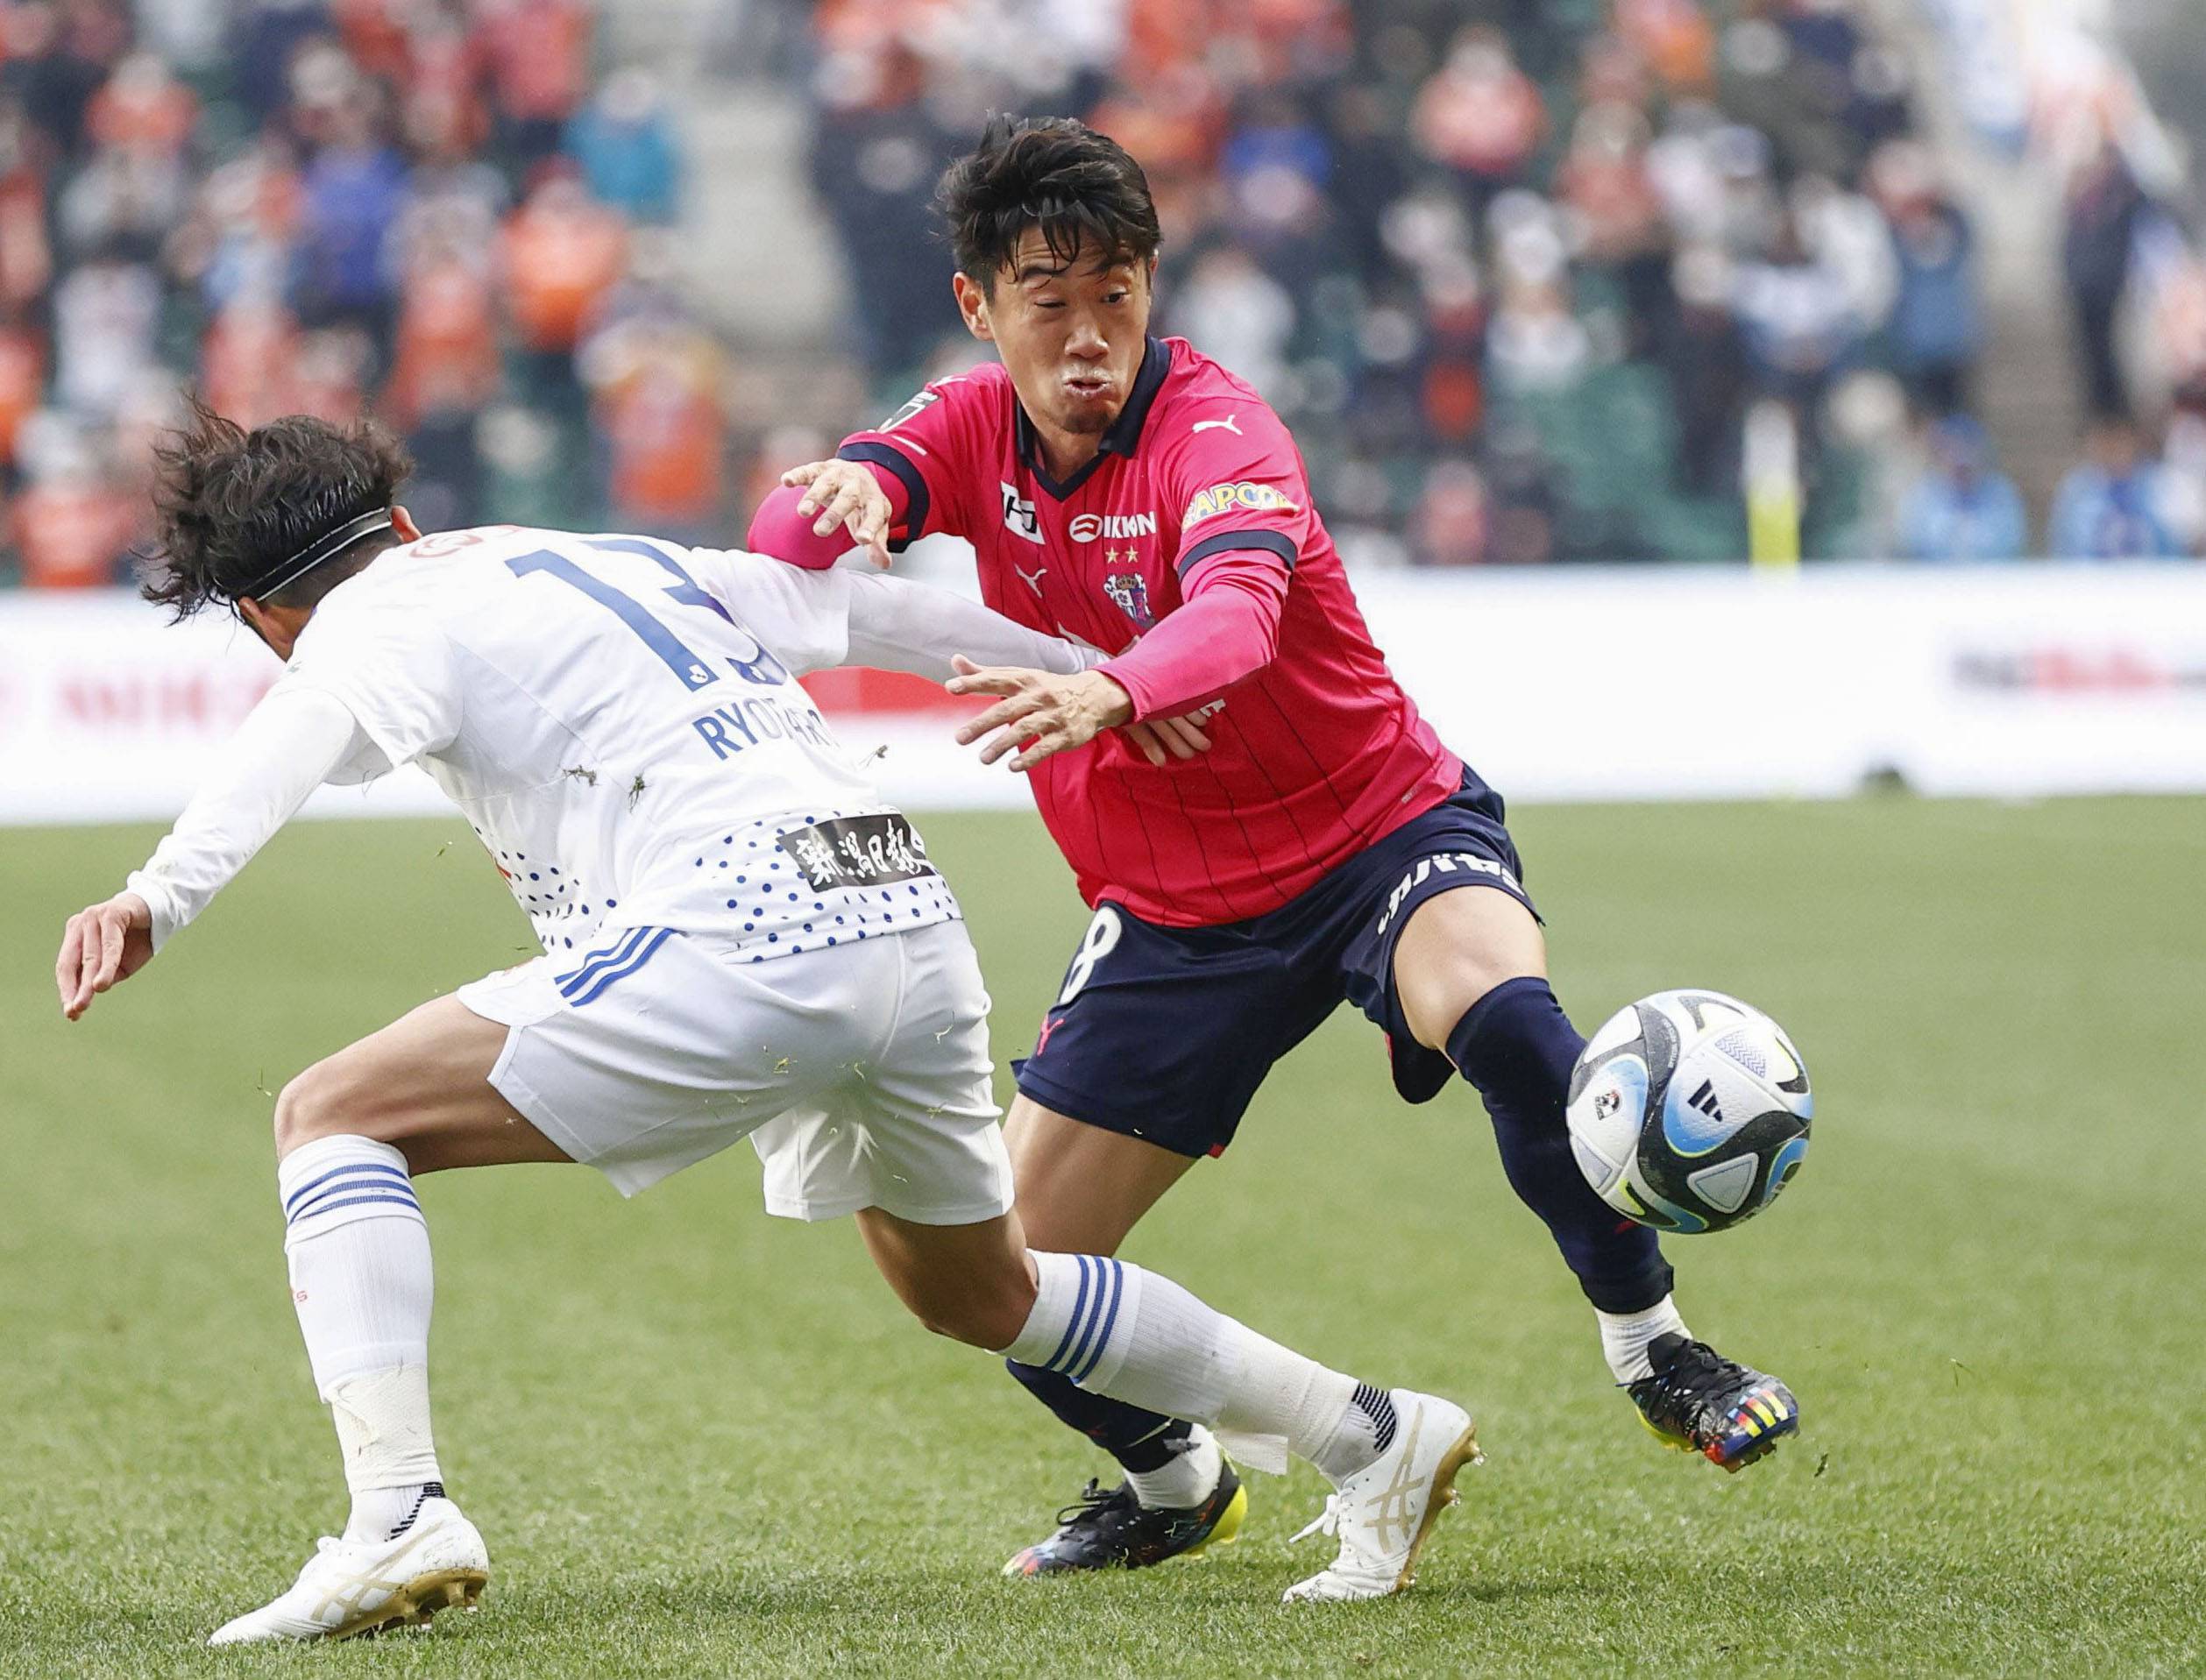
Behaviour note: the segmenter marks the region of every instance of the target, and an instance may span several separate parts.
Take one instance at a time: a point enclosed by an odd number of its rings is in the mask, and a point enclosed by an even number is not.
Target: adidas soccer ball
[[[1767,1207],[1796,1173],[1806,1152],[1812,1108],[1808,1076],[1799,1054],[1776,1021],[1740,1000],[1713,991],[1684,989],[1655,994],[1620,1010],[1592,1036],[1572,1071],[1566,1114],[1574,1154],[1590,1185],[1610,1207],[1640,1223],[1674,1233],[1699,1233],[1736,1224]]]

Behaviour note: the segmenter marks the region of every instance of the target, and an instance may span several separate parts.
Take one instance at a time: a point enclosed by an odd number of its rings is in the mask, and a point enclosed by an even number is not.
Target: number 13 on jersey
[[[637,599],[563,556],[545,549],[508,559],[506,565],[520,578],[541,572],[583,592],[614,613],[693,692],[715,684],[720,676],[706,659]],[[689,573],[670,556],[655,545],[628,538],[592,540],[586,545],[603,551],[628,553],[650,560],[677,580],[662,592],[672,600],[713,613],[727,629],[739,634],[750,644],[750,657],[729,657],[728,666],[744,681],[771,687],[790,680],[790,674],[778,660],[734,620],[724,605],[698,586]]]

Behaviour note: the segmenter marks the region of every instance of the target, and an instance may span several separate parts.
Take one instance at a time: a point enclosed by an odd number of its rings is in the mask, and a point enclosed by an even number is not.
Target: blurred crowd
[[[2152,197],[2129,175],[2077,165],[2067,261],[2096,429],[2046,531],[2031,532],[2018,489],[1999,470],[1975,405],[1987,329],[1975,230],[1920,137],[1907,66],[1854,0],[830,0],[818,7],[816,182],[853,266],[859,340],[879,402],[975,353],[957,335],[923,207],[926,183],[992,108],[1075,112],[1119,138],[1147,167],[1167,229],[1158,318],[1250,378],[1296,429],[1330,521],[1353,561],[1429,564],[1737,557],[1748,545],[1747,509],[1757,476],[1787,478],[1807,556],[1952,558],[2197,551],[2206,535],[2114,384],[2106,321],[2132,288],[2127,218]]]
[[[682,210],[683,167],[672,113],[649,75],[593,74],[594,10],[577,0],[0,0],[0,569],[40,586],[108,582],[146,527],[150,441],[176,417],[187,380],[220,411],[247,424],[290,412],[346,420],[370,408],[407,436],[422,465],[408,501],[430,529],[455,521],[617,523],[700,533],[724,529],[720,349],[668,280],[670,230]]]
[[[1981,132],[2057,167],[2068,216],[2061,264],[2090,436],[2042,522],[1999,464],[1978,378],[1989,332],[1978,232],[1923,139],[1906,65],[1854,0],[824,0],[805,11],[719,0],[746,46],[722,69],[801,82],[812,105],[812,183],[840,242],[851,294],[851,378],[822,367],[785,417],[762,407],[677,273],[677,242],[697,218],[675,103],[647,70],[616,67],[585,0],[0,0],[0,579],[55,586],[110,582],[146,529],[150,444],[191,386],[238,420],[376,411],[406,436],[422,464],[408,500],[425,525],[501,520],[726,539],[770,471],[980,352],[956,325],[928,188],[992,110],[1068,111],[1114,133],[1147,166],[1167,230],[1158,319],[1251,379],[1290,421],[1351,564],[1734,559],[1747,550],[1756,485],[1779,485],[1807,556],[1945,559],[2195,554],[2206,548],[2206,279],[2183,202],[2185,171],[2118,60],[2044,29],[2049,0],[1931,0]]]

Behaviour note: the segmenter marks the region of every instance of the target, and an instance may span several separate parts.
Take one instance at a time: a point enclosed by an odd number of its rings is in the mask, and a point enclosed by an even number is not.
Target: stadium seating
[[[1892,555],[1904,507],[1958,495],[1925,428],[1955,414],[1982,420],[1987,482],[2011,431],[2035,514],[2080,449],[1979,390],[1990,316],[1972,208],[1921,119],[1937,98],[1991,149],[2045,145],[2064,159],[2070,259],[2043,250],[2044,292],[2071,294],[2082,365],[2076,405],[2137,432],[2091,442],[2093,459],[2129,456],[2160,547],[2196,553],[2206,535],[2206,273],[2175,215],[2166,148],[2118,53],[2096,43],[2083,75],[2064,6],[1940,0],[1934,36],[1885,38],[1859,0],[1317,0],[975,8],[958,0],[822,0],[805,23],[739,6],[708,75],[802,86],[811,104],[810,173],[708,191],[684,154],[710,102],[694,83],[678,97],[609,46],[611,18],[580,0],[449,0],[428,5],[19,0],[0,6],[0,579],[58,587],[115,581],[144,525],[145,452],[188,381],[238,417],[374,409],[407,435],[422,464],[412,499],[429,522],[500,519],[726,534],[775,467],[893,407],[915,383],[977,353],[958,329],[925,208],[932,176],[991,109],[1075,111],[1119,134],[1147,163],[1167,224],[1159,326],[1188,333],[1257,381],[1294,424],[1351,564],[1737,559],[1747,549],[1740,440],[1749,406],[1782,404],[1799,433],[1808,557]],[[836,234],[851,330],[801,339],[805,378],[766,398],[741,377],[770,347],[728,339],[720,301],[680,276],[679,241],[720,251],[745,237],[720,206],[813,194]],[[2111,517],[2061,528],[2118,549],[2133,526]],[[714,283],[774,286],[776,266],[749,262]],[[2124,331],[2161,352],[2141,386]],[[1968,67],[1951,89],[1920,85],[1942,61]],[[677,51],[672,11],[653,26],[661,60]]]

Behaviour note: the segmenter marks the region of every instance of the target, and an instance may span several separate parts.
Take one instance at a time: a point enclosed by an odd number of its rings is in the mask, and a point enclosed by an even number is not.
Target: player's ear
[[[391,510],[393,532],[403,544],[421,541],[423,534],[403,505],[394,505]]]
[[[278,643],[283,634],[282,627],[275,621],[268,608],[257,599],[250,597],[238,597],[235,603],[238,615],[261,641],[281,657],[288,657],[287,651]]]
[[[976,338],[985,341],[993,340],[992,324],[990,320],[988,295],[983,287],[961,270],[953,274],[954,294],[962,318],[968,330]]]

